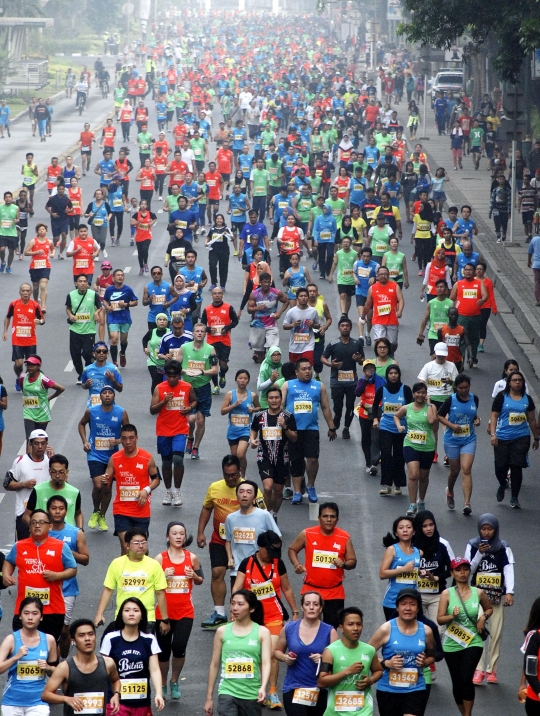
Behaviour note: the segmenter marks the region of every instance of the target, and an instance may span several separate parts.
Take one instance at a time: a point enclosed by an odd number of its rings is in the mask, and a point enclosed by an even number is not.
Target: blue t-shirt
[[[199,218],[198,213],[191,210],[177,210],[170,213],[169,223],[173,224],[177,221],[182,222],[175,228],[181,228],[183,231],[183,238],[188,241],[193,242],[193,235],[189,224],[198,223]]]
[[[332,626],[320,621],[317,633],[313,641],[306,645],[302,641],[299,636],[299,631],[301,620],[286,623],[285,630],[288,650],[297,655],[295,663],[286,669],[282,692],[288,692],[298,688],[317,688],[317,681],[318,665],[310,658],[311,654],[317,653],[321,654],[329,644]]]
[[[247,222],[242,229],[240,235],[240,239],[244,240],[245,244],[250,243],[249,237],[252,235],[257,235],[259,238],[259,245],[264,249],[264,238],[268,236],[268,233],[266,227],[262,222],[258,222],[254,225],[249,222]]]
[[[247,219],[246,210],[247,212],[247,204],[246,202],[247,198],[246,194],[241,193],[238,196],[234,193],[230,195],[229,201],[229,205],[231,213],[231,221],[235,223],[244,223]]]
[[[77,550],[77,539],[80,528],[76,527],[76,526],[65,523],[64,527],[60,530],[56,531],[51,528],[49,532],[49,536],[59,540],[69,547],[72,552]],[[66,596],[76,596],[80,593],[76,575],[70,579],[63,581],[62,587],[63,595]]]
[[[113,404],[111,412],[104,410],[101,405],[96,405],[90,408],[90,412],[89,435],[88,440],[91,449],[87,454],[88,461],[100,462],[106,466],[110,458],[118,449],[118,445],[110,446],[110,439],[119,440],[122,424],[122,419],[125,411],[123,407]]]
[[[114,363],[106,362],[104,366],[100,367],[93,363],[85,368],[81,377],[82,383],[85,383],[88,379],[92,379],[92,386],[88,389],[89,393],[87,401],[87,408],[101,404],[100,393],[104,386],[110,384],[110,379],[106,377],[105,372],[111,372],[116,382],[122,384],[122,378]]]
[[[136,301],[138,300],[131,287],[124,285],[120,288],[117,288],[113,285],[107,288],[103,297],[104,301],[112,303],[119,301],[122,301],[126,303]],[[132,320],[129,307],[125,308],[120,308],[107,313],[107,320],[108,324],[131,324]]]
[[[156,285],[154,281],[147,284],[147,289],[149,297],[154,296],[158,297],[158,302],[151,303],[150,306],[147,321],[155,323],[157,315],[163,312],[167,313],[163,308],[163,304],[165,301],[170,288],[170,283],[162,280],[159,285]]]
[[[287,394],[286,407],[287,411],[294,415],[298,430],[318,430],[318,415],[321,396],[321,382],[313,380],[307,382],[301,381],[297,379],[287,381]]]
[[[528,254],[533,256],[532,263],[532,269],[540,269],[540,236],[537,235],[533,237],[528,247]]]

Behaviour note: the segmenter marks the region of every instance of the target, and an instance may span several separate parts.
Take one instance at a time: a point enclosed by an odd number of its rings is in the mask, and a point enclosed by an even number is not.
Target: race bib
[[[187,594],[190,590],[190,581],[188,577],[184,576],[179,576],[173,575],[166,577],[167,583],[167,587],[165,591],[168,593]]]
[[[275,427],[262,427],[262,436],[263,440],[269,440],[267,441],[278,440],[282,440],[282,426],[277,426]]]
[[[177,411],[182,410],[186,407],[184,401],[182,397],[178,397],[176,398],[172,398],[166,405],[166,410],[170,410]]]
[[[47,261],[43,259],[39,259],[41,260],[34,260],[34,269],[42,269],[47,268]]]
[[[254,593],[258,600],[263,600],[277,597],[274,586],[271,580],[269,580],[260,584],[251,584],[250,590]]]
[[[235,414],[231,414],[230,417],[231,424],[240,427],[246,427],[250,425],[250,419],[249,415]]]
[[[152,297],[152,303],[155,304],[164,304],[166,299],[166,296],[162,294],[153,294]]]
[[[85,692],[83,693],[75,693],[73,697],[80,699],[83,704],[83,709],[76,713],[84,716],[88,714],[104,714],[105,695],[104,692]]]
[[[383,413],[388,414],[393,414],[397,412],[402,407],[401,404],[385,403],[383,407]]]
[[[112,301],[110,304],[113,312],[114,311],[118,311],[123,310],[123,304],[122,306],[120,304],[124,302],[122,301]]]
[[[312,560],[312,566],[315,567],[334,570],[338,568],[336,566],[333,561],[338,558],[339,554],[338,552],[321,550],[314,550]]]
[[[394,279],[398,277],[400,273],[399,269],[390,269],[389,272],[390,278]]]
[[[96,438],[94,442],[94,449],[97,451],[108,451],[113,447],[112,442],[113,444],[114,439],[108,438]],[[94,397],[96,396],[91,396]]]
[[[418,670],[415,668],[402,668],[404,669],[397,670],[391,669],[389,675],[389,684],[394,687],[407,688],[417,685],[418,679]]]
[[[358,266],[357,269],[357,275],[361,278],[369,278],[371,270],[370,268],[365,268]]]
[[[120,496],[120,501],[137,501],[139,497],[139,493],[140,491],[139,487],[135,486],[119,486]]]
[[[245,213],[244,212],[244,211],[238,208],[234,208],[232,212],[232,215],[235,216],[240,216]]]
[[[76,321],[82,323],[90,322],[91,318],[89,313],[77,313],[76,316]]]
[[[17,680],[26,681],[34,681],[43,680],[45,675],[44,670],[40,667],[38,665],[37,661],[17,661],[16,678]]]
[[[187,368],[191,370],[199,370],[203,371],[205,368],[205,361],[189,360],[188,359],[188,363]]]
[[[326,240],[331,238],[331,236],[332,236],[330,231],[321,231],[319,235],[320,239]]]
[[[29,598],[28,597],[40,599],[44,606],[50,605],[50,587],[36,588],[27,586],[25,589],[25,598]]]
[[[210,334],[216,336],[216,335],[220,336],[224,334],[223,328],[224,330],[224,325],[214,325],[210,327]]]
[[[171,250],[171,256],[179,260],[184,260],[185,258],[185,248],[181,247],[182,248],[175,248]]]
[[[402,584],[416,584],[418,577],[418,571],[419,570],[415,569],[410,571],[405,571],[400,574],[396,577],[396,582]]]
[[[13,225],[13,221],[11,220],[2,220],[0,223],[1,228],[7,229],[11,229]]]
[[[309,333],[294,333],[293,336],[293,342],[296,343],[305,343],[309,342],[310,337]]]
[[[501,573],[491,573],[479,572],[476,576],[476,586],[482,589],[490,588],[493,589],[500,589],[502,586],[502,577]]]
[[[427,382],[428,387],[431,387],[442,388],[443,385],[442,380],[438,379],[428,379]]]
[[[35,409],[39,408],[39,400],[37,397],[33,396],[25,396],[27,397],[23,397],[23,408],[31,409]]]
[[[466,299],[476,299],[477,297],[477,289],[473,288],[475,289],[463,289],[463,298]]]
[[[508,421],[510,425],[518,425],[526,422],[527,421],[527,417],[525,413],[522,413],[510,412]]]
[[[439,322],[435,322],[433,325],[433,330],[436,332],[444,326],[446,324]]]
[[[348,277],[353,275],[353,270],[351,269],[343,269],[341,273],[342,276],[344,277]]]
[[[338,370],[338,382],[349,382],[354,380],[354,371],[350,370],[351,371],[346,371]]]
[[[247,544],[251,545],[255,544],[256,537],[256,533],[255,528],[234,528],[233,533],[233,541],[238,544]]]
[[[447,627],[445,631],[445,637],[453,640],[464,648],[467,648],[471,643],[475,636],[474,632],[455,621],[452,621]]]
[[[29,326],[17,326],[15,331],[15,335],[18,337],[31,337],[31,327]]]
[[[121,698],[124,700],[132,700],[145,699],[148,694],[148,684],[146,679],[120,679],[121,687],[120,689],[121,693]]]
[[[25,176],[23,178],[23,184],[27,186],[31,186],[36,182],[36,178],[35,177]]]
[[[292,241],[286,241],[282,242],[282,249],[285,251],[291,251],[295,249],[295,243]]]
[[[386,252],[388,247],[387,246],[387,245],[383,243],[381,244],[375,244],[375,252],[380,253],[384,253]]]
[[[122,206],[123,204],[123,203],[122,199],[121,199],[116,198],[112,200],[113,207],[117,208]]]
[[[408,439],[411,443],[421,445],[426,445],[427,441],[427,432],[423,431],[410,431],[406,434]]]
[[[377,312],[379,316],[388,315],[390,314],[391,310],[391,305],[389,304],[382,304],[377,307]]]
[[[294,414],[305,414],[312,413],[312,402],[304,400],[294,400]]]
[[[179,228],[183,229],[187,228],[187,221],[179,220],[178,219],[175,223],[176,227]],[[174,254],[174,249],[173,251],[173,256]],[[182,249],[181,249],[182,251],[184,250]]]
[[[218,532],[219,536],[224,540],[226,539],[226,530],[224,522],[219,524]]]
[[[364,693],[360,691],[337,691],[335,695],[335,700],[334,707],[336,712],[344,712],[359,711],[364,708]]]
[[[313,687],[315,688],[297,688],[294,690],[292,702],[297,704],[314,707],[318,701],[319,692],[320,692],[319,688]]]
[[[470,436],[470,425],[468,424],[466,425],[460,425],[458,429],[457,430],[453,430],[452,432],[455,437],[461,437]]]
[[[121,588],[123,592],[140,593],[146,591],[147,585],[147,575],[143,572],[136,572],[132,573],[126,573],[121,575]]]
[[[93,225],[98,227],[103,225],[104,223],[104,219],[102,218],[94,218],[92,224],[93,222]],[[81,713],[80,711],[79,713]]]
[[[252,657],[237,657],[235,658],[226,658],[225,663],[224,671],[225,678],[248,679],[254,678],[254,663]]]
[[[419,579],[417,583],[417,588],[420,593],[435,594],[439,592],[439,583],[428,579]]]
[[[101,399],[100,394],[95,394],[91,396],[90,401],[92,406],[99,405],[101,405]]]

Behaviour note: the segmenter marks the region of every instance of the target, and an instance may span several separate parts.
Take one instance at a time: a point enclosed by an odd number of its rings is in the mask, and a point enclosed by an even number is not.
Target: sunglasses
[[[108,353],[108,349],[97,349],[96,348],[95,353],[101,353],[106,354]]]

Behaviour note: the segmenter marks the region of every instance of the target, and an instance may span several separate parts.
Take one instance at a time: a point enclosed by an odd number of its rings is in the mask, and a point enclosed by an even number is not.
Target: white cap
[[[442,342],[439,342],[435,344],[434,351],[435,355],[446,356],[448,355],[448,347],[446,343]]]
[[[40,438],[44,438],[48,440],[48,435],[44,430],[40,429],[35,429],[30,433],[29,440],[37,439]]]

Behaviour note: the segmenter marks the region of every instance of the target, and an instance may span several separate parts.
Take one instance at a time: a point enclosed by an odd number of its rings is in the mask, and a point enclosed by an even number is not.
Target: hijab
[[[385,387],[388,393],[394,394],[398,393],[400,389],[402,384],[401,377],[401,370],[397,364],[390,364],[386,369],[385,377],[386,379],[386,383]],[[390,382],[388,379],[388,373],[390,370],[394,370],[398,372],[398,380],[395,382]]]
[[[480,532],[482,525],[489,525],[495,530],[493,538],[490,541],[490,554],[493,554],[503,548],[506,548],[507,544],[506,542],[500,539],[499,532],[499,521],[492,513],[484,513],[478,518],[477,527],[479,534],[479,536],[470,540],[469,545],[478,549],[482,538]]]
[[[440,541],[440,536],[437,527],[435,518],[432,512],[428,510],[423,510],[418,512],[414,519],[415,534],[413,537],[413,545],[423,552],[424,557],[431,557],[439,549]],[[431,519],[435,525],[433,534],[431,537],[427,537],[423,532],[422,526],[426,520]]]
[[[273,371],[276,370],[281,374],[282,358],[282,351],[280,347],[276,345],[269,348],[261,365],[259,375],[259,383],[263,383],[269,379]],[[276,364],[272,359],[272,355],[277,352],[280,356],[280,361]]]

